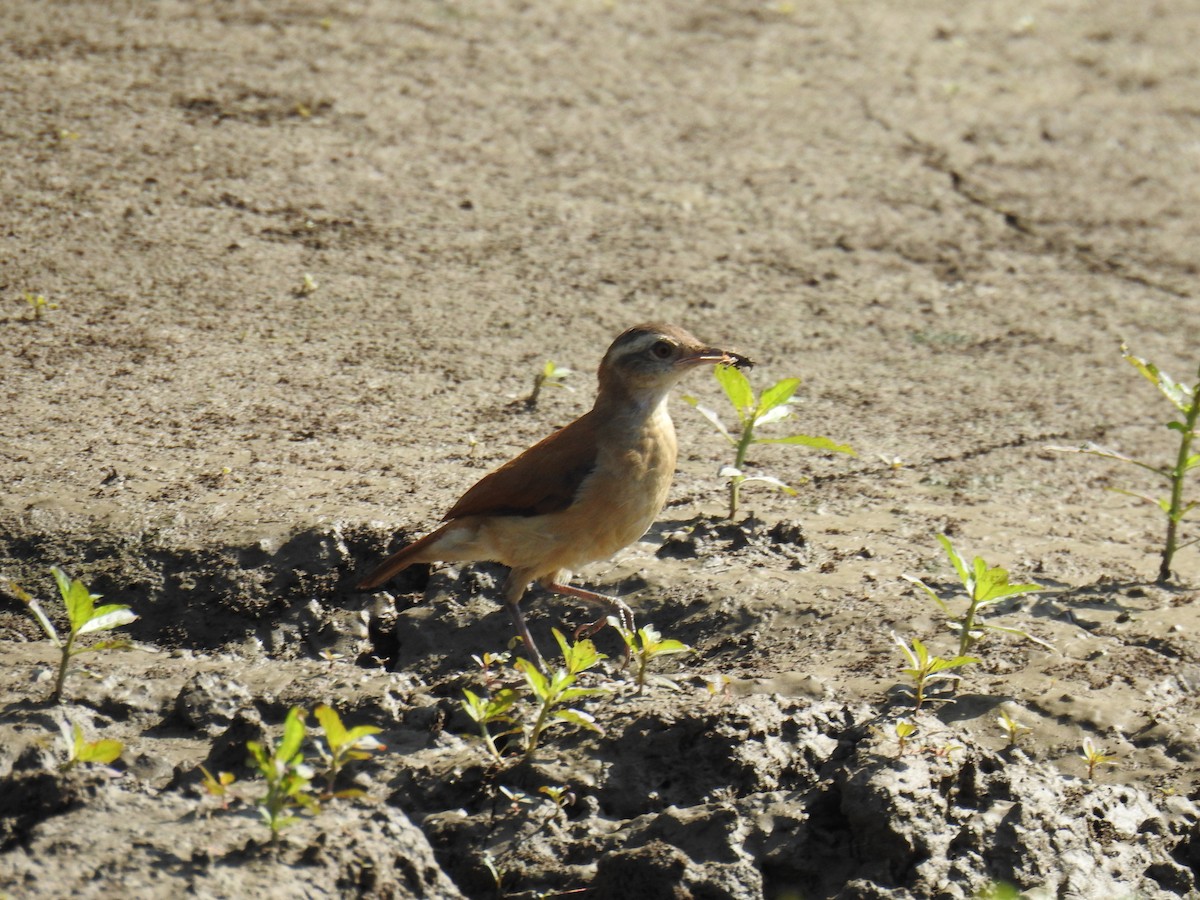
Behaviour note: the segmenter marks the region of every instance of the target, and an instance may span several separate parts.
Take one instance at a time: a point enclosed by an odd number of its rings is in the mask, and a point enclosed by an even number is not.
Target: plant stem
[[[76,635],[75,631],[71,629],[61,650],[62,654],[53,691],[50,697],[52,703],[61,703],[62,691],[70,660],[72,647]]]
[[[974,626],[975,615],[977,607],[977,600],[972,596],[962,622],[962,630],[960,634],[960,643],[958,652],[958,656],[965,656],[969,650],[972,642],[971,636]]]
[[[1157,583],[1163,584],[1169,581],[1171,576],[1171,562],[1176,549],[1178,525],[1182,517],[1183,489],[1192,440],[1197,426],[1197,419],[1200,414],[1200,390],[1194,390],[1192,397],[1192,403],[1186,412],[1179,450],[1175,466],[1171,473],[1172,486],[1170,504],[1167,513],[1168,518],[1167,533]],[[1196,388],[1200,388],[1199,380]]]
[[[550,711],[553,703],[549,698],[542,698],[541,708],[537,718],[530,732],[528,745],[525,754],[525,759],[530,759],[536,749],[540,735]]]
[[[752,415],[744,421],[742,433],[736,447],[734,467],[740,472],[744,465],[745,457],[749,447],[753,442],[753,434],[754,420]],[[737,513],[741,483],[745,476],[734,475],[730,483],[730,502],[729,519],[733,520]]]

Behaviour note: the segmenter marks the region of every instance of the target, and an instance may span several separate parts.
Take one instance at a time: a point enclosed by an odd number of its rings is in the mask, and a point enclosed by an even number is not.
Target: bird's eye
[[[660,340],[651,347],[651,351],[654,356],[659,359],[668,359],[674,354],[674,346],[666,340]]]

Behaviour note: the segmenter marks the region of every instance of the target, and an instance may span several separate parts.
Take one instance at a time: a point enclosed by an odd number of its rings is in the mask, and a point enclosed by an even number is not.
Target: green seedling
[[[301,282],[294,292],[297,297],[311,296],[319,290],[319,284],[313,275],[307,272],[303,274]]]
[[[228,808],[230,800],[233,799],[230,788],[236,780],[236,775],[221,770],[215,778],[203,765],[199,765],[203,779],[203,786],[206,793],[220,801],[222,811]]]
[[[538,789],[539,793],[546,795],[553,806],[549,819],[566,817],[566,809],[574,804],[576,800],[576,794],[566,785],[553,786],[545,785]]]
[[[31,315],[34,320],[40,320],[45,311],[59,309],[59,305],[53,301],[48,301],[44,295],[25,292],[24,299],[30,308]]]
[[[511,661],[512,654],[506,651],[496,653],[486,652],[482,654],[472,654],[471,658],[480,669],[480,675],[485,686],[490,691],[499,683],[504,671],[504,666]]]
[[[566,378],[572,374],[573,370],[556,364],[552,361],[547,361],[539,372],[535,375],[533,387],[525,402],[529,408],[536,407],[541,392],[544,387],[558,387],[570,390],[569,386],[564,383]]]
[[[958,681],[961,676],[950,673],[950,670],[981,662],[978,658],[960,655],[948,660],[930,655],[924,644],[917,638],[913,639],[911,649],[898,635],[892,633],[893,640],[906,656],[911,665],[901,671],[913,681],[914,709],[919,711],[927,698],[927,692],[934,683],[941,681]]]
[[[896,722],[894,730],[897,742],[897,755],[904,755],[909,739],[917,732],[917,726],[912,722],[908,720],[900,720]]]
[[[326,777],[327,788],[324,796],[328,798],[345,798],[362,796],[364,792],[358,789],[345,790],[340,792],[336,791],[336,781],[339,773],[347,762],[371,758],[371,754],[386,748],[373,736],[382,730],[376,726],[362,725],[347,729],[335,709],[322,703],[314,709],[314,714],[323,731],[324,744],[317,743],[318,752],[327,766]]]
[[[549,675],[542,673],[534,663],[523,657],[515,658],[514,665],[524,677],[537,711],[536,716],[526,732],[525,759],[531,758],[538,746],[545,729],[556,722],[571,724],[600,733],[602,731],[590,713],[567,705],[579,699],[608,693],[607,689],[577,687],[579,675],[598,664],[606,656],[598,652],[590,639],[582,639],[573,644],[568,643],[558,629],[551,631],[563,652],[564,664]]]
[[[1011,717],[1007,710],[1001,709],[1000,714],[996,721],[1005,733],[1007,740],[1007,746],[1012,747],[1016,746],[1022,737],[1026,735],[1031,734],[1033,729],[1018,722]]]
[[[1200,536],[1179,544],[1179,529],[1184,517],[1197,506],[1197,501],[1184,502],[1184,484],[1188,472],[1200,465],[1200,453],[1192,453],[1193,440],[1197,437],[1197,425],[1200,418],[1200,368],[1195,385],[1190,386],[1175,381],[1153,364],[1130,354],[1126,345],[1121,344],[1122,357],[1160,390],[1180,415],[1166,423],[1166,427],[1180,434],[1174,465],[1157,466],[1091,443],[1078,447],[1051,446],[1048,450],[1083,453],[1130,464],[1150,472],[1167,481],[1170,489],[1167,497],[1158,497],[1123,489],[1112,490],[1157,506],[1167,517],[1167,528],[1157,579],[1157,583],[1164,584],[1170,580],[1172,560],[1177,550],[1200,542]]]
[[[95,602],[101,595],[92,594],[80,580],[72,580],[58,566],[51,569],[68,615],[69,629],[65,639],[61,637],[39,602],[15,584],[10,585],[12,591],[27,606],[55,647],[60,650],[60,660],[50,702],[61,702],[63,687],[71,658],[90,651],[125,648],[130,643],[123,639],[106,640],[87,646],[76,646],[77,639],[84,635],[110,630],[131,623],[138,618],[128,606],[112,604],[96,607]]]
[[[60,731],[67,749],[67,759],[60,767],[61,771],[66,771],[81,763],[97,763],[106,765],[118,759],[123,751],[124,745],[119,741],[107,739],[86,741],[82,727],[77,724],[70,723],[64,719],[59,722]]]
[[[969,608],[960,616],[955,616],[939,595],[922,580],[908,575],[902,576],[908,581],[922,588],[950,618],[949,625],[959,638],[958,656],[963,657],[981,639],[986,631],[999,631],[1019,636],[1052,650],[1051,645],[1019,629],[982,622],[982,612],[1005,598],[1045,590],[1043,586],[1035,583],[1009,584],[1007,570],[999,567],[989,568],[983,559],[976,556],[970,568],[945,535],[937,536],[953,565],[965,590]]]
[[[1117,766],[1117,758],[1101,748],[1096,747],[1091,738],[1087,737],[1083,742],[1080,755],[1087,765],[1087,776],[1088,780],[1094,780],[1096,769],[1100,766]]]
[[[734,409],[738,419],[738,435],[731,433],[716,412],[700,403],[694,396],[682,398],[704,416],[735,449],[733,465],[724,465],[719,472],[720,477],[729,479],[729,519],[737,515],[741,487],[748,483],[759,482],[771,485],[791,495],[796,495],[796,490],[783,481],[770,475],[749,475],[745,473],[746,456],[751,446],[758,444],[790,444],[852,455],[856,455],[849,445],[837,443],[828,438],[797,434],[779,438],[762,438],[756,433],[759,427],[786,419],[790,414],[794,394],[800,383],[798,378],[783,379],[765,390],[756,398],[748,378],[737,367],[718,365],[714,370],[716,378]]]
[[[493,758],[500,761],[502,755],[496,743],[496,739],[519,733],[521,729],[516,724],[516,719],[512,714],[520,693],[513,688],[502,688],[483,698],[468,689],[463,690],[464,697],[460,704],[469,717],[477,723],[483,740]],[[503,730],[493,734],[494,726],[501,726]]]
[[[290,811],[302,808],[314,813],[320,808],[316,798],[311,794],[312,768],[305,761],[302,746],[306,732],[304,710],[294,706],[286,716],[282,737],[276,746],[268,747],[256,741],[247,742],[250,758],[249,763],[257,769],[266,781],[267,792],[255,802],[275,841],[282,829],[296,820]]]
[[[607,621],[621,636],[635,665],[635,682],[637,686],[637,693],[641,694],[647,682],[677,690],[679,686],[675,681],[665,676],[648,673],[649,664],[656,658],[691,652],[693,648],[675,639],[663,639],[660,633],[650,623],[634,631],[627,628],[616,616],[610,616]]]

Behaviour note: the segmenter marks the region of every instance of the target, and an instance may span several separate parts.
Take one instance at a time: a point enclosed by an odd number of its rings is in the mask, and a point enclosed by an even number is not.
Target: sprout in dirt
[[[1179,414],[1164,425],[1179,435],[1174,462],[1169,465],[1154,465],[1089,442],[1079,447],[1052,446],[1047,448],[1054,451],[1083,453],[1126,463],[1150,472],[1167,482],[1169,489],[1167,497],[1156,497],[1136,491],[1113,488],[1116,492],[1131,496],[1158,507],[1167,518],[1166,533],[1157,578],[1159,584],[1168,582],[1172,574],[1171,567],[1175,553],[1180,549],[1200,542],[1200,535],[1181,543],[1179,532],[1183,520],[1197,505],[1197,501],[1184,501],[1184,487],[1187,474],[1200,464],[1200,453],[1192,453],[1200,412],[1200,369],[1195,384],[1191,386],[1175,381],[1151,362],[1131,355],[1124,343],[1121,348],[1123,357],[1161,392]]]
[[[948,624],[959,640],[958,657],[965,656],[987,631],[997,631],[1017,635],[1052,650],[1051,645],[1017,628],[999,626],[981,621],[983,612],[1006,598],[1046,590],[1043,586],[1035,583],[1009,584],[1007,570],[999,567],[988,567],[985,561],[977,555],[969,567],[945,535],[937,536],[953,565],[967,596],[968,607],[961,615],[954,615],[945,601],[926,582],[912,576],[904,575],[905,579],[923,589],[950,618]]]
[[[60,732],[67,751],[66,761],[60,766],[61,770],[66,771],[81,763],[97,763],[106,765],[118,759],[123,751],[124,745],[119,741],[108,739],[87,742],[81,725],[70,722],[64,718],[59,721]]]
[[[610,616],[607,621],[620,634],[635,665],[635,682],[637,686],[637,693],[641,694],[647,682],[672,689],[679,690],[679,684],[664,675],[649,673],[648,668],[650,663],[660,657],[693,652],[693,648],[676,639],[664,639],[653,625],[647,624],[635,630],[628,629],[616,616]]]
[[[980,662],[978,658],[960,655],[948,660],[930,654],[924,644],[917,638],[913,638],[911,647],[893,632],[892,637],[894,642],[902,651],[911,665],[901,671],[913,681],[914,710],[919,710],[928,698],[927,692],[934,683],[941,681],[957,681],[961,676],[952,673],[948,670],[959,668]]]
[[[766,389],[756,398],[747,376],[734,366],[717,365],[714,370],[716,378],[738,417],[738,434],[730,433],[716,412],[700,403],[695,397],[685,395],[683,399],[703,415],[734,448],[734,463],[722,466],[718,475],[729,480],[729,519],[737,516],[741,488],[744,484],[757,482],[771,485],[793,496],[797,491],[781,479],[766,474],[752,475],[746,473],[746,455],[751,446],[759,444],[790,444],[852,455],[856,455],[849,445],[837,443],[828,438],[798,434],[777,438],[762,438],[756,433],[759,427],[784,420],[790,415],[793,396],[800,383],[798,378],[784,379]]]
[[[11,591],[25,604],[60,654],[56,678],[49,700],[56,703],[61,701],[64,684],[70,661],[74,657],[84,653],[106,649],[124,649],[130,644],[126,639],[104,640],[88,646],[81,646],[76,643],[81,636],[109,630],[128,624],[138,619],[128,606],[112,604],[96,607],[95,602],[101,595],[92,594],[79,579],[71,580],[62,569],[54,566],[51,570],[67,613],[69,627],[65,638],[60,635],[40,603],[17,585],[10,584]]]
[[[547,361],[535,376],[532,390],[525,400],[526,407],[532,408],[536,406],[542,389],[546,387],[557,387],[571,390],[569,386],[565,384],[565,379],[572,374],[573,370],[556,364],[552,361]]]

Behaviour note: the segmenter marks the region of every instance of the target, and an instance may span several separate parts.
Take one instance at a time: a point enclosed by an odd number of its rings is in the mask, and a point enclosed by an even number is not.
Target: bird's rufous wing
[[[483,478],[465,493],[443,519],[449,520],[476,515],[501,515],[528,516],[552,513],[567,508],[574,499],[582,482],[594,469],[597,459],[595,418],[588,413],[551,435]]]

